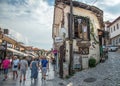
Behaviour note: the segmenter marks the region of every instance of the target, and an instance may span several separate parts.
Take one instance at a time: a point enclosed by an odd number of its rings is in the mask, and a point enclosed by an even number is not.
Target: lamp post
[[[72,39],[73,37],[72,31],[73,19],[73,5],[72,0],[70,0],[70,22],[69,26],[70,24],[69,28],[70,26],[69,31],[69,55],[70,59],[69,66],[69,74],[70,76],[73,72],[73,43],[72,45],[73,41]]]

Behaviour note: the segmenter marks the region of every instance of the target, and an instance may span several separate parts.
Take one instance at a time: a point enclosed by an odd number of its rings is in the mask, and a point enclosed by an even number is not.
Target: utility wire
[[[94,0],[96,1],[93,1],[92,5],[93,5],[98,2],[98,0]]]
[[[86,0],[72,0],[75,1],[80,1],[84,3],[93,5],[99,1],[97,0],[88,0],[90,1]]]

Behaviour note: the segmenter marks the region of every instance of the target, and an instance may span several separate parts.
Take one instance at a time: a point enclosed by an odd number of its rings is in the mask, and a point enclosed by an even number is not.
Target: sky
[[[52,39],[52,28],[53,20],[54,4],[54,0],[0,0],[0,27],[4,29],[9,29],[10,31],[9,36],[13,38],[19,42],[23,42],[26,45],[28,45],[40,48],[41,49],[51,49],[52,47],[53,40]],[[119,15],[120,17],[120,10],[118,10],[120,7],[120,0],[79,0],[77,1],[83,2],[87,4],[96,6],[102,10],[104,11],[104,19],[105,21],[108,20],[112,21],[118,17]]]

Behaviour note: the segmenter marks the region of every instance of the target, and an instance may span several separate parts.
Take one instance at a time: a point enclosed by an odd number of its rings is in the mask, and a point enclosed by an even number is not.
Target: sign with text
[[[55,37],[55,42],[58,43],[63,42],[63,39],[60,37]]]

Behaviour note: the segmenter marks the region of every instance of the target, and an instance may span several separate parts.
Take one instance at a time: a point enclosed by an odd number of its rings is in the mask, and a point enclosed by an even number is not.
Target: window
[[[119,29],[119,24],[117,24],[117,29]]]
[[[79,38],[83,40],[87,40],[85,41],[90,40],[90,25],[89,20],[90,22],[89,18],[85,17],[79,16],[74,15],[74,38]]]
[[[115,25],[114,27],[114,32],[115,30]]]
[[[112,45],[115,45],[115,40],[113,38]]]
[[[118,44],[118,40],[116,38],[116,44]]]

